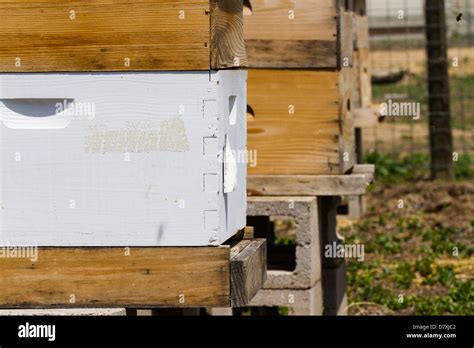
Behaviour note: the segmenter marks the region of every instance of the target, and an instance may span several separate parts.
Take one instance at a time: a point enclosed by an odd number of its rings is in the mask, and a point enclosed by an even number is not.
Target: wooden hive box
[[[249,0],[245,2],[247,8],[244,14],[244,28],[249,68],[338,68],[352,65],[353,42],[352,37],[352,0]]]
[[[352,168],[354,163],[354,135],[352,119],[352,92],[351,85],[353,57],[352,12],[352,1],[324,0],[279,0],[273,1],[251,0],[245,2],[244,19],[244,28],[249,66],[248,91],[248,149],[255,152],[256,161],[249,166],[249,175],[318,174],[343,174]]]
[[[0,71],[6,72],[69,71],[130,71],[159,70],[208,70],[242,66],[246,65],[245,45],[242,30],[242,0],[83,0],[50,1],[46,0],[16,1],[0,0]]]
[[[0,244],[52,246],[196,246],[221,244],[245,226],[246,194],[245,184],[246,164],[241,159],[245,150],[246,136],[245,111],[246,105],[245,70],[223,70],[216,72],[168,72],[69,74],[0,74],[0,156],[2,185],[0,218],[1,222]]]
[[[256,153],[255,166],[249,165],[249,174],[341,174],[347,172],[354,164],[354,147],[351,96],[352,92],[350,83],[351,69],[345,69],[341,71],[250,69],[248,80],[248,149]]]

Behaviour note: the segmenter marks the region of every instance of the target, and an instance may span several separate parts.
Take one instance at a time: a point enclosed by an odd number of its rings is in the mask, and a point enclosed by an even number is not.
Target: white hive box
[[[246,165],[243,159],[246,143],[246,72],[234,70],[214,72],[87,73],[0,74],[0,98],[1,136],[0,244],[51,246],[200,246],[221,244],[245,226],[246,196]]]

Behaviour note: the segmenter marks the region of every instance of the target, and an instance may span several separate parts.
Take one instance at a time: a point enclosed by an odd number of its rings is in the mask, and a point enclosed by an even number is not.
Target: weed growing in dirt
[[[358,262],[347,260],[348,276],[349,314],[355,314],[474,315],[474,309],[474,237],[474,222],[472,218],[472,185],[465,183],[454,184],[430,183],[420,183],[410,190],[404,184],[379,188],[376,192],[371,193],[369,213],[357,223],[340,230],[347,243],[365,243],[365,262]],[[405,209],[393,209],[401,191],[404,196],[410,196]],[[446,200],[441,205],[437,199],[429,200],[433,185]],[[451,202],[445,198],[451,197]]]

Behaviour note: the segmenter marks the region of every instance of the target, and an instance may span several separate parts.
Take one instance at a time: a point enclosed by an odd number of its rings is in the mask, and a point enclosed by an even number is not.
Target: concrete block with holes
[[[284,307],[288,308],[288,315],[323,315],[322,289],[321,282],[317,281],[310,289],[261,289],[250,303],[251,306],[266,307]]]
[[[346,294],[347,286],[346,265],[343,261],[338,267],[332,268],[323,268],[322,273],[323,296],[324,308],[324,315],[340,315],[347,306],[347,299]]]
[[[269,268],[267,272],[267,280],[262,288],[267,289],[312,289],[321,278],[320,248],[317,197],[275,197],[266,196],[262,197],[248,197],[247,204],[248,225],[252,217],[264,217],[275,216],[288,217],[293,218],[296,226],[296,234],[294,258],[295,270],[281,270]],[[268,255],[270,256],[272,252],[272,245],[269,245]],[[257,236],[259,232],[256,228],[255,232]]]

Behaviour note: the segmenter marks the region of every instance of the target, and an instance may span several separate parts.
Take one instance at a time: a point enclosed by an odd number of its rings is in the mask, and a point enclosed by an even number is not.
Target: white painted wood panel
[[[246,71],[222,71],[218,72],[180,72],[61,74],[0,74],[0,165],[0,204],[0,244],[52,246],[189,246],[220,244],[245,226],[245,163],[237,163],[227,180],[235,179],[235,184],[230,193],[224,193],[224,148],[226,141],[234,152],[245,150]],[[231,125],[229,103],[232,98],[236,99],[235,124]]]

